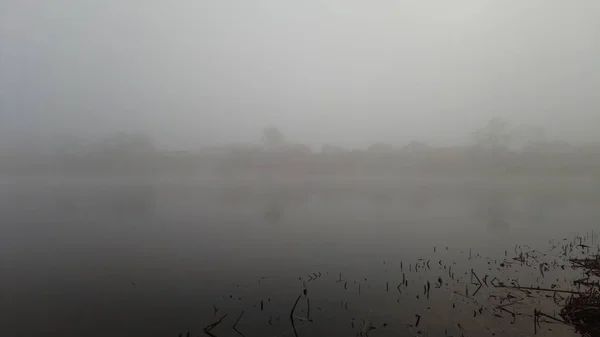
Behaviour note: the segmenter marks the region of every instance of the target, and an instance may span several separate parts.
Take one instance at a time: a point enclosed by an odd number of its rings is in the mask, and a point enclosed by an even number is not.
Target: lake
[[[421,336],[532,335],[530,318],[522,317],[511,324],[511,318],[476,312],[480,307],[452,291],[459,288],[483,303],[490,290],[473,295],[477,287],[465,281],[471,268],[479,274],[506,280],[515,274],[523,284],[545,284],[536,272],[500,269],[501,259],[510,258],[523,246],[545,249],[551,242],[599,231],[600,209],[600,182],[593,179],[557,177],[517,177],[507,178],[423,176],[375,178],[290,176],[234,177],[199,177],[1,176],[0,181],[0,231],[1,269],[0,336],[176,336],[190,332],[192,336],[204,335],[203,328],[227,314],[224,320],[209,332],[217,336],[240,336],[231,326],[244,311],[235,328],[245,336],[295,336],[289,316],[296,299],[304,293],[294,311],[296,333],[300,336]],[[561,336],[572,334],[568,328],[555,325],[539,330],[538,335]],[[432,288],[428,297],[423,288],[428,280]],[[570,274],[555,273],[557,280]],[[440,288],[434,285],[441,278]]]

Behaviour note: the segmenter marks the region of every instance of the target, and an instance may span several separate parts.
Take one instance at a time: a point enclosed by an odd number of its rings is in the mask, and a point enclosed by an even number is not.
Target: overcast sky
[[[213,1],[195,0],[0,0],[0,141],[7,142],[21,138],[44,139],[57,134],[92,136],[117,131],[152,133],[161,147],[187,149],[210,144],[259,141],[261,128],[274,124],[292,140],[312,144],[333,143],[354,148],[381,140],[401,145],[413,139],[450,144],[464,141],[468,133],[494,116],[505,117],[515,124],[526,123],[544,126],[552,136],[575,142],[600,141],[600,0],[413,0],[300,0]]]

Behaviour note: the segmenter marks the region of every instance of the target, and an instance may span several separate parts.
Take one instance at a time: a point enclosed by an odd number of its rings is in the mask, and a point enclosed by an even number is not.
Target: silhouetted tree
[[[284,207],[282,203],[277,201],[272,201],[265,207],[264,214],[264,219],[269,223],[274,224],[278,224],[281,220],[283,215],[284,209]]]
[[[311,153],[312,151],[310,147],[304,144],[290,144],[285,147],[285,151],[290,153],[307,154]]]
[[[405,150],[411,152],[421,152],[429,149],[429,147],[427,144],[414,140],[412,141],[404,147]]]
[[[272,126],[264,129],[263,134],[262,140],[264,145],[267,149],[277,149],[281,148],[286,144],[284,135],[277,127]]]
[[[506,120],[499,118],[493,118],[488,122],[486,126],[478,130],[474,134],[474,142],[476,147],[491,150],[508,149],[510,147],[512,139],[509,124]]]

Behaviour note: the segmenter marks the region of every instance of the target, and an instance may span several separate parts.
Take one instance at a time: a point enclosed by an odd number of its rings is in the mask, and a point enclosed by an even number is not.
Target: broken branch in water
[[[557,322],[561,323],[566,324],[566,322],[557,318],[544,313],[538,310],[538,316],[543,316],[547,318],[549,318]]]
[[[227,314],[224,314],[219,320],[209,325],[204,328],[204,332],[210,336],[215,336],[209,332],[222,322],[227,316]]]
[[[472,278],[474,276],[478,282],[478,285],[482,285],[483,284],[477,275],[474,271],[475,270],[471,269],[471,274]]]
[[[515,289],[522,290],[543,291],[555,292],[564,293],[576,294],[580,294],[580,292],[578,291],[568,290],[554,289],[534,287],[511,286],[509,286],[501,284],[499,285],[494,285],[494,287],[501,288]]]
[[[476,290],[472,295],[473,296],[475,296],[482,287],[482,284],[479,284],[478,288]]]
[[[538,334],[537,333],[537,329],[539,324],[538,321],[538,313],[537,309],[534,308],[533,323],[534,321],[534,335]]]
[[[290,312],[290,318],[291,324],[293,328],[294,335],[297,337],[298,336],[297,333],[295,326],[294,320],[294,316],[293,315],[296,307],[299,301],[302,296],[302,294],[300,294],[297,298]]]
[[[233,326],[233,330],[243,337],[245,337],[243,333],[242,333],[238,330],[237,330],[236,326],[244,314],[244,310],[243,309],[241,313],[235,322]]]

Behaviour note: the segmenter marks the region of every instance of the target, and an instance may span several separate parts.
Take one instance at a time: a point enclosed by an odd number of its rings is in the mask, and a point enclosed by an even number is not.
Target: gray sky
[[[334,143],[346,146],[364,146],[377,141],[387,141],[400,145],[414,139],[450,144],[465,141],[467,133],[496,115],[514,122],[543,125],[553,136],[575,142],[600,141],[600,0],[452,0],[426,1],[304,0],[300,1],[160,0],[0,0],[0,141],[6,142],[17,139],[44,139],[56,134],[90,136],[116,131],[151,132],[162,147],[187,149],[215,143],[258,141],[262,127],[273,124],[279,126],[290,139],[311,144]]]

